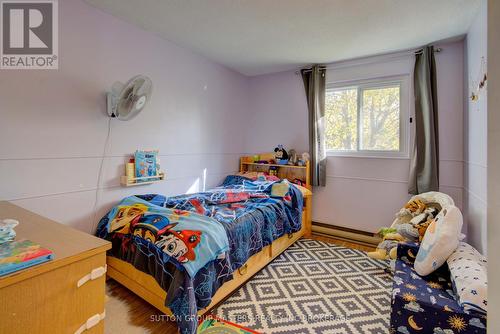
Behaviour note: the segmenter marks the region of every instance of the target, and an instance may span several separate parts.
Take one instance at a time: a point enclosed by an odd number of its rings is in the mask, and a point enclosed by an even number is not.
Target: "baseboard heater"
[[[375,246],[379,244],[382,240],[377,234],[369,232],[339,226],[321,223],[312,221],[312,231],[314,234],[326,236],[335,238],[346,241],[350,241],[362,244],[369,246]]]

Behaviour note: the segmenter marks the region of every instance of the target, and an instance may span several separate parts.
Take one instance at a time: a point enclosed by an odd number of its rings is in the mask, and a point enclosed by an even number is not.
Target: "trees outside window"
[[[407,112],[402,100],[403,93],[407,91],[400,81],[393,82],[380,82],[340,87],[329,87],[326,92],[325,99],[325,132],[326,148],[330,155],[371,155],[400,155],[406,153],[406,118]]]

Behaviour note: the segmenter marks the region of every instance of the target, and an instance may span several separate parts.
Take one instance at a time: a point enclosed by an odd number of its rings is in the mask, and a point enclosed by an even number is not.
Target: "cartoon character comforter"
[[[278,182],[264,181],[252,181],[244,177],[229,175],[220,187],[204,192],[167,198],[161,195],[139,195],[126,198],[109,212],[99,223],[96,235],[111,241],[113,246],[108,254],[128,262],[140,270],[153,276],[167,294],[165,305],[171,309],[182,333],[195,333],[197,324],[197,310],[209,305],[212,297],[221,285],[232,278],[233,271],[242,266],[251,256],[283,235],[300,230],[303,200],[301,192],[291,184],[284,196],[272,193],[273,184]]]

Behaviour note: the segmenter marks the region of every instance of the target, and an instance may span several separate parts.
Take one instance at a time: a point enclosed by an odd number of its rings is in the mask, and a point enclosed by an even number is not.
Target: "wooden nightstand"
[[[15,229],[17,235],[16,239],[28,239],[54,252],[54,260],[0,277],[0,333],[103,333],[103,323],[105,299],[105,286],[106,250],[111,249],[111,244],[106,241],[58,223],[7,202],[0,202],[0,219],[10,218],[17,219],[20,223]],[[93,273],[92,277],[87,275]]]

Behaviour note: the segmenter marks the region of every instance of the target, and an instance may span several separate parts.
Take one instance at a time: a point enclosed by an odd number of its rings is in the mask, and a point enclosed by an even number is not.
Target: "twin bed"
[[[112,247],[107,256],[108,275],[138,295],[177,322],[181,333],[196,333],[198,315],[203,315],[222,301],[297,240],[303,236],[309,236],[311,232],[311,191],[276,178],[262,177],[254,179],[239,175],[229,175],[219,187],[201,193],[168,197],[154,194],[127,197],[116,206],[100,221],[96,235],[112,242]]]

